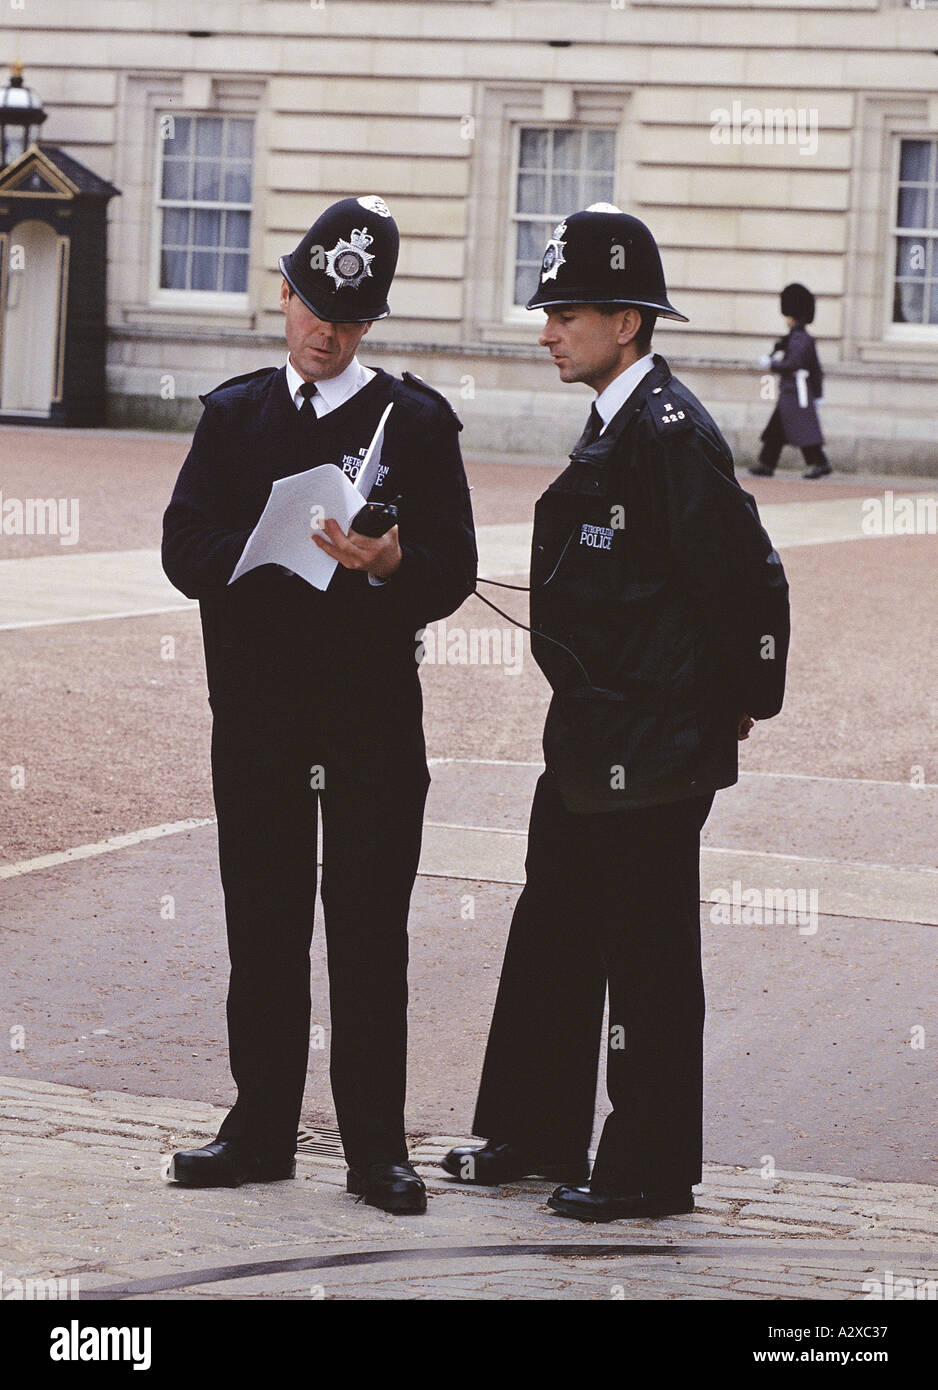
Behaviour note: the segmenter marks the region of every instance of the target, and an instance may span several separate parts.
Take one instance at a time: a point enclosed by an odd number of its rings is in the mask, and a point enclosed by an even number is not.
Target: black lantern
[[[22,64],[13,63],[8,85],[0,93],[0,167],[5,168],[21,156],[35,140],[39,128],[47,117],[40,98],[23,83]]]

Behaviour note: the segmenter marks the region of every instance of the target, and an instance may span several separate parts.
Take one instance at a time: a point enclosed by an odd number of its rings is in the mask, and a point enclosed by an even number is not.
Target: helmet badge
[[[334,281],[337,289],[346,288],[357,288],[365,278],[372,275],[370,265],[375,256],[366,249],[374,240],[365,227],[351,231],[349,240],[339,239],[334,247],[326,253],[325,273]]]
[[[559,268],[565,263],[564,251],[565,245],[566,222],[561,222],[554,230],[553,237],[549,240],[542,259],[541,276],[541,283],[551,279],[556,279]]]

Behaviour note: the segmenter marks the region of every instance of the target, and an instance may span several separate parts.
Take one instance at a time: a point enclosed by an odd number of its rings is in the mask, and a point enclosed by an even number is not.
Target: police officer
[[[795,281],[781,291],[780,302],[781,312],[788,325],[789,332],[775,343],[772,355],[761,358],[759,364],[779,376],[779,395],[777,404],[761,437],[762,445],[757,465],[748,470],[754,476],[773,477],[783,447],[787,444],[801,448],[806,468],[803,479],[814,480],[832,473],[832,469],[823,448],[824,439],[816,407],[821,397],[823,377],[815,340],[806,327],[815,317],[815,297],[807,287]]]
[[[227,1007],[230,1059],[238,1097],[212,1144],[173,1156],[169,1177],[188,1186],[218,1186],[293,1177],[296,1134],[307,1069],[310,1021],[309,954],[317,879],[317,809],[322,816],[322,884],[330,989],[332,1089],[349,1172],[347,1190],[388,1211],[425,1211],[425,1186],[408,1161],[404,1127],[407,982],[407,914],[418,862],[427,776],[415,634],[429,622],[451,614],[475,586],[476,549],[468,492],[458,441],[459,422],[445,398],[406,372],[403,380],[361,364],[356,353],[372,322],[385,317],[399,246],[398,230],[383,199],[345,198],[326,209],[281,266],[287,361],[226,382],[203,398],[205,408],[164,518],[163,564],[170,581],[200,605],[213,729],[212,767],[231,969]],[[277,565],[265,565],[227,583],[276,480],[330,462],[354,478],[388,403],[381,463],[368,500],[399,498],[399,523],[378,538],[344,530],[331,518],[311,541],[339,562],[324,593]]]
[[[460,1181],[488,1184],[535,1174],[562,1182],[549,1201],[556,1212],[589,1221],[692,1211],[692,1188],[701,1178],[703,996],[699,924],[699,838],[716,790],[737,780],[737,740],[781,707],[788,636],[787,582],[749,496],[735,482],[731,451],[707,411],[650,348],[656,317],[687,321],[669,302],[656,242],[641,220],[600,203],[569,217],[556,228],[543,257],[539,286],[526,307],[547,312],[542,338],[564,382],[584,382],[597,392],[587,425],[565,469],[536,504],[531,569],[532,651],[554,690],[544,733],[545,770],[537,785],[530,820],[525,885],[513,915],[472,1130],[487,1143],[449,1151],[442,1166]],[[605,992],[609,987],[608,1090],[612,1104],[590,1176],[588,1162]]]

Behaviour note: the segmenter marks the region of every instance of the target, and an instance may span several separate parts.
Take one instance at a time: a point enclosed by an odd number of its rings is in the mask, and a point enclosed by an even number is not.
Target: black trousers
[[[310,950],[317,882],[317,810],[322,814],[322,885],[330,992],[330,1071],[334,1103],[348,1164],[357,1168],[375,1162],[400,1163],[407,1157],[404,1123],[409,902],[419,860],[424,805],[429,784],[419,711],[404,735],[386,726],[379,741],[335,715],[324,721],[308,715],[264,724],[215,716],[212,765],[231,970],[227,1010],[231,1070],[238,1089],[237,1102],[220,1127],[218,1138],[243,1140],[260,1155],[278,1160],[293,1154],[307,1070],[310,1027]]]
[[[776,468],[783,448],[787,442],[782,424],[780,411],[776,406],[761,437],[762,444],[759,456],[759,463],[773,470]],[[805,445],[801,449],[806,467],[827,466],[828,460],[822,445]]]
[[[699,921],[699,837],[714,795],[639,810],[583,815],[566,812],[550,772],[538,781],[531,813],[524,889],[515,908],[487,1048],[473,1129],[476,1135],[516,1144],[536,1158],[585,1160],[592,1132],[604,1001],[608,986],[607,1088],[614,1109],[605,1122],[591,1179],[594,1190],[625,1194],[687,1188],[700,1181],[702,1157],[702,1049],[704,1010]]]

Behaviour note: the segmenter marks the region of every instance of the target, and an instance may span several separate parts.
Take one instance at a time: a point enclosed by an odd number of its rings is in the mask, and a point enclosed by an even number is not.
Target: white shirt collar
[[[316,382],[317,392],[314,402],[318,416],[336,408],[363,387],[375,374],[373,370],[363,366],[355,355],[343,372],[337,376]],[[286,365],[286,377],[288,389],[297,408],[302,405],[303,398],[299,393],[304,380],[294,367],[288,354]]]
[[[603,421],[603,428],[606,427],[654,364],[653,353],[648,353],[625,369],[597,396],[594,403]]]

